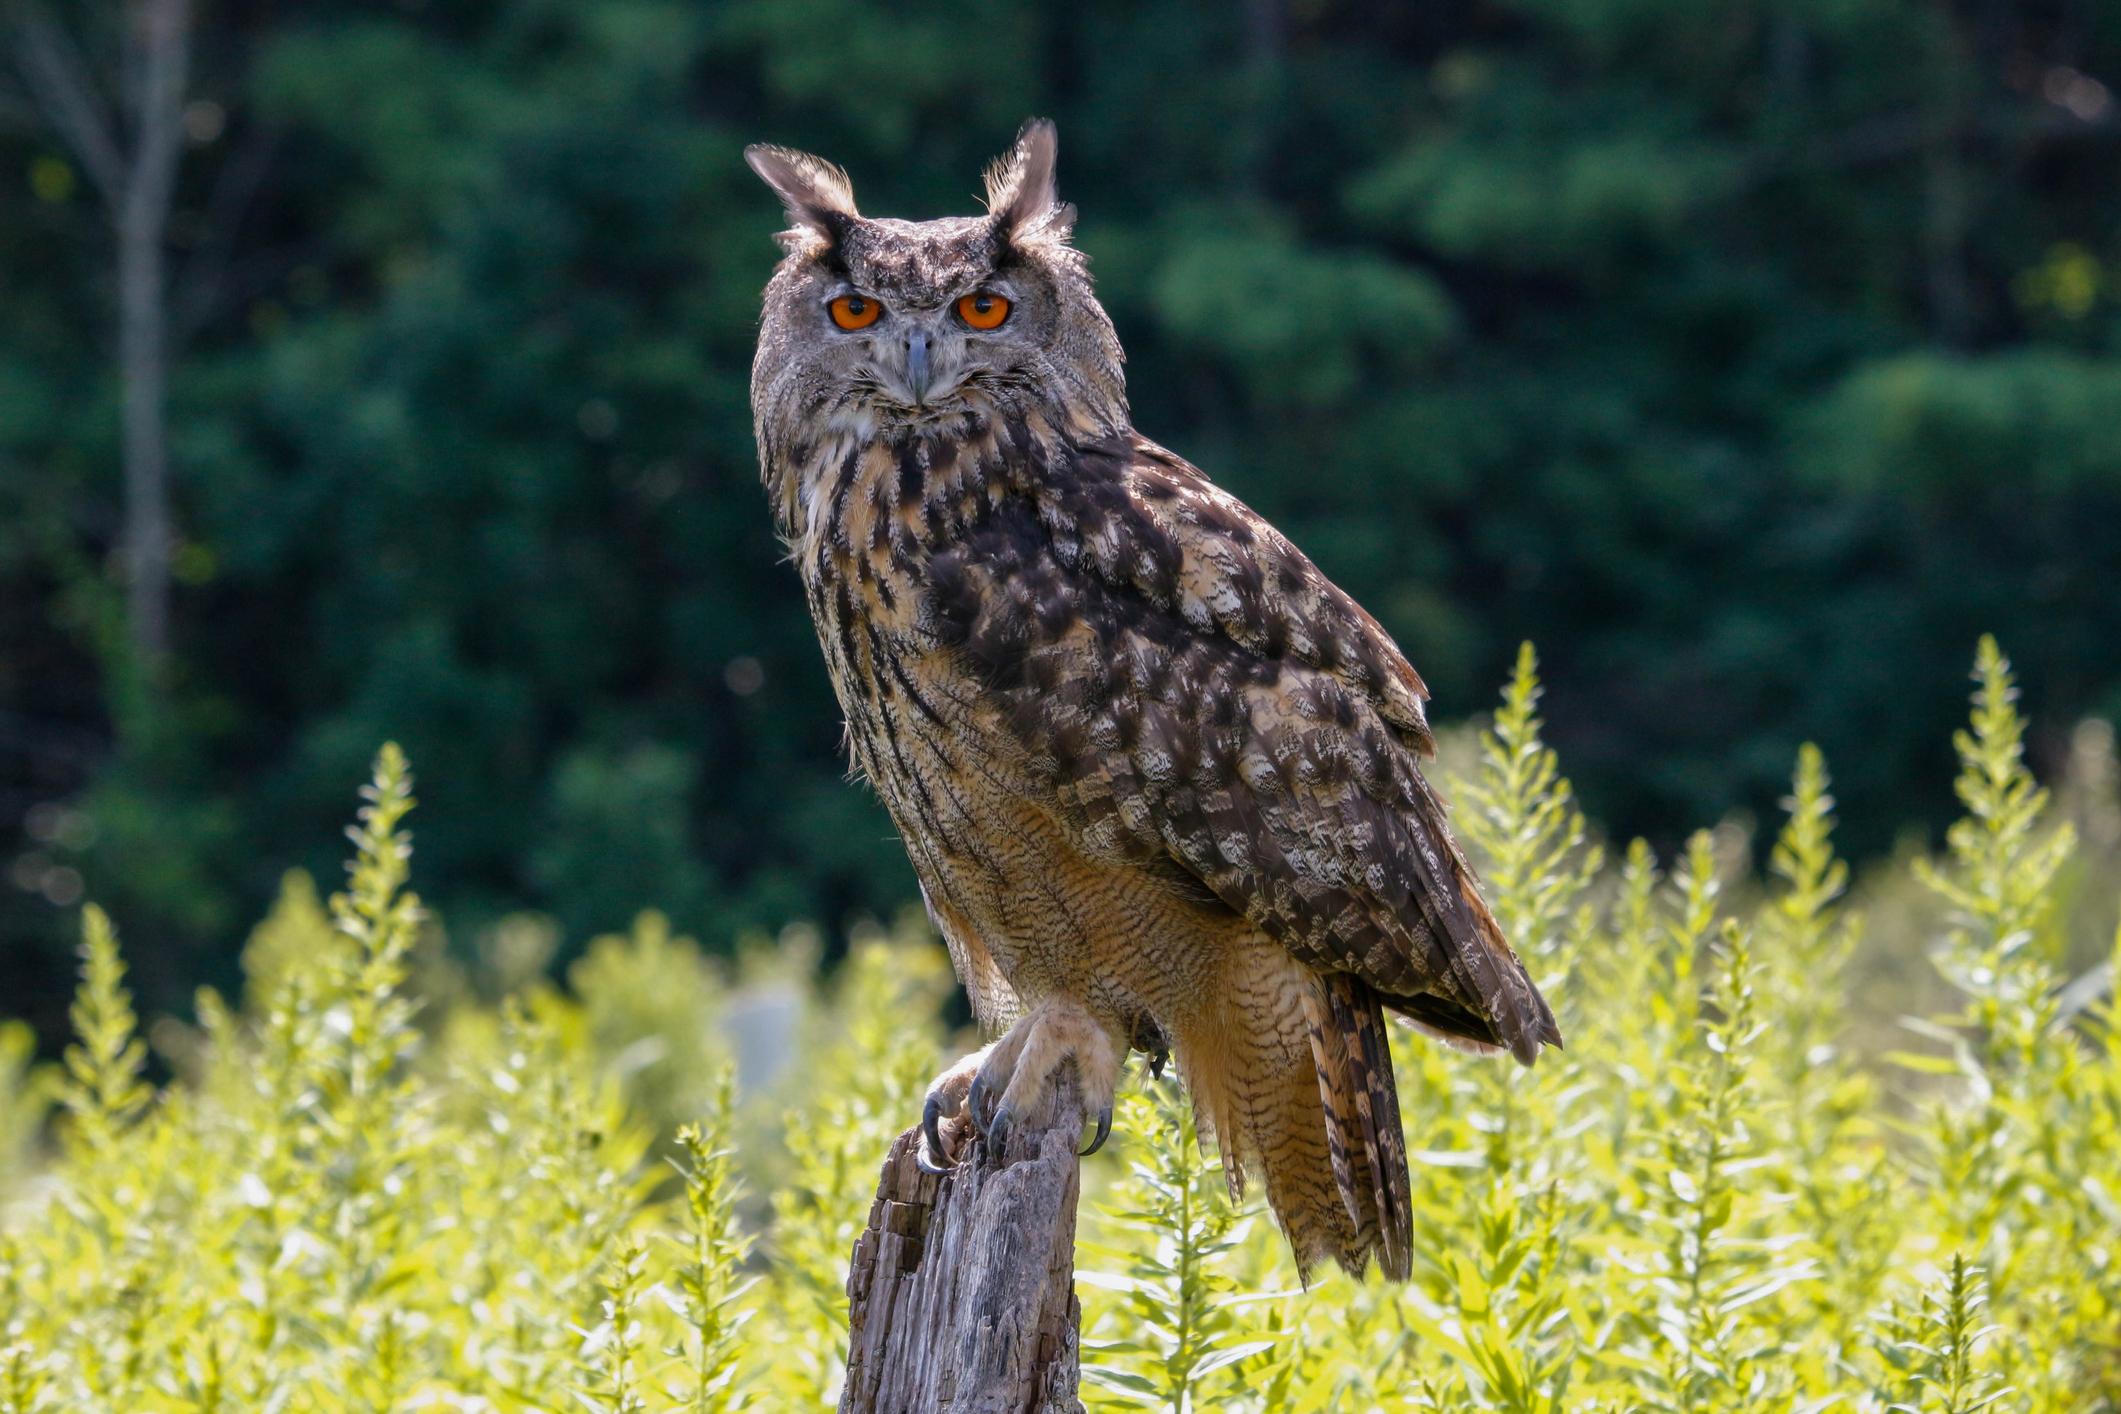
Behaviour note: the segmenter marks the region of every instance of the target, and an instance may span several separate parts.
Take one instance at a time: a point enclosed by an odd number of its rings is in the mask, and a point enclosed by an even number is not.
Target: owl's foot
[[[921,1126],[924,1139],[916,1154],[917,1165],[926,1173],[947,1174],[965,1153],[972,1130],[966,1098],[992,1046],[966,1056],[936,1078],[925,1097]]]
[[[988,1050],[967,1092],[966,1109],[972,1123],[983,1133],[990,1153],[1001,1154],[1013,1124],[1042,1122],[1053,1099],[1055,1077],[1062,1066],[1072,1061],[1085,1108],[1096,1116],[1096,1132],[1084,1154],[1095,1154],[1109,1136],[1122,1051],[1109,1034],[1080,1004],[1062,998],[1043,1001]]]
[[[990,1047],[967,1056],[935,1079],[925,1100],[922,1121],[923,1141],[915,1157],[924,1172],[945,1173],[964,1157],[971,1132],[984,1135],[988,1153],[999,1155],[1014,1124],[1042,1122],[1052,1098],[1054,1077],[1063,1065],[1072,1062],[1086,1108],[1096,1115],[1096,1131],[1084,1155],[1095,1153],[1109,1137],[1121,1052],[1106,1031],[1078,1003],[1051,999],[1039,1005]]]

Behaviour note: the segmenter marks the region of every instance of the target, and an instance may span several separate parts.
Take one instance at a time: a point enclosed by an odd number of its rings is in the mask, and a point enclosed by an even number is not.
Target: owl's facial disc
[[[810,444],[818,428],[867,436],[901,429],[941,437],[982,422],[1038,411],[1050,425],[1101,433],[1126,425],[1123,350],[1092,288],[1084,258],[1069,242],[1076,212],[1054,192],[1055,137],[1051,124],[1034,121],[986,175],[986,214],[917,221],[861,215],[845,172],[820,158],[767,145],[747,149],[746,160],[781,199],[791,225],[777,237],[786,254],[767,289],[753,382],[753,409],[764,449]]]
[[[970,410],[969,402],[983,383],[990,387],[1020,373],[1024,352],[1014,327],[1018,306],[1032,292],[1004,274],[989,273],[970,280],[916,290],[900,288],[889,302],[852,280],[830,286],[824,304],[829,335],[843,341],[850,357],[850,382],[859,397],[889,419],[919,422]]]

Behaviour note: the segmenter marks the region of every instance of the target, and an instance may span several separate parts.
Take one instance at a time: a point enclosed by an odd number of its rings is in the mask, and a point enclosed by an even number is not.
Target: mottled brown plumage
[[[1406,1160],[1383,1020],[1388,1009],[1460,1045],[1507,1048],[1527,1063],[1558,1036],[1551,1014],[1498,931],[1418,763],[1431,749],[1423,683],[1382,628],[1267,522],[1130,426],[1116,338],[1068,236],[1074,212],[1054,199],[1052,128],[1034,123],[989,177],[989,215],[916,224],[863,218],[839,169],[781,149],[752,149],[751,163],[782,197],[794,223],[767,294],[753,392],[763,472],[846,716],[851,758],[889,807],[978,1016],[1003,1039],[941,1078],[931,1102],[931,1146],[952,1150],[956,1116],[1003,1125],[1041,1105],[1057,1067],[1071,1064],[1094,1105],[1107,1104],[1126,1049],[1170,1050],[1237,1188],[1256,1169],[1304,1271],[1323,1258],[1404,1278],[1411,1246]],[[974,327],[966,296],[1004,301],[998,328]],[[830,311],[845,296],[874,323],[846,329]]]

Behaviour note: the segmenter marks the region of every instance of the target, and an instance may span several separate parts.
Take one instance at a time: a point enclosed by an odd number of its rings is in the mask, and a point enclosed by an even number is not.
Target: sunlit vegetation
[[[1558,1010],[1569,1045],[1528,1072],[1399,1037],[1398,1062],[1416,1205],[1417,1269],[1403,1288],[1327,1275],[1305,1292],[1254,1194],[1234,1206],[1173,1082],[1136,1077],[1108,1153],[1090,1162],[1080,1255],[1088,1402],[1093,1409],[1670,1411],[2091,1411],[2121,1408],[2121,1045],[2110,988],[2070,976],[2069,913],[2102,882],[2022,759],[2024,730],[2007,663],[1984,641],[1971,722],[1956,740],[1963,818],[1908,888],[1865,889],[1910,916],[1881,918],[1890,937],[1924,929],[1939,1010],[1880,1014],[1867,937],[1836,850],[1827,762],[1803,752],[1763,878],[1710,832],[1667,861],[1639,843],[1602,851],[1543,740],[1529,649],[1453,792],[1506,922]],[[244,995],[200,994],[192,1021],[151,1030],[176,1079],[157,1088],[109,922],[85,911],[74,1043],[59,1066],[32,1067],[20,1032],[0,1029],[0,1411],[688,1410],[821,1408],[841,1371],[844,1263],[884,1150],[948,1051],[946,962],[917,924],[863,933],[766,1062],[735,1044],[741,1015],[811,971],[802,938],[725,971],[647,914],[631,936],[598,940],[560,986],[544,980],[532,925],[468,965],[445,962],[409,888],[411,780],[400,753],[383,750],[361,809],[346,889],[325,902],[297,875],[247,949]]]

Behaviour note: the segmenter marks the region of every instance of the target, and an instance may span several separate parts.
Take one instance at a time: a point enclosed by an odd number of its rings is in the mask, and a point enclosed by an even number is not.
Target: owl
[[[924,1105],[922,1164],[940,1170],[1041,1116],[1064,1077],[1078,1085],[1104,1142],[1115,1084],[1130,1049],[1175,1061],[1234,1192],[1256,1173],[1305,1278],[1324,1259],[1403,1280],[1411,1262],[1407,1163],[1385,1025],[1390,1016],[1471,1051],[1508,1051],[1527,1064],[1560,1038],[1553,1016],[1489,911],[1421,763],[1433,750],[1423,682],[1382,627],[1261,516],[1131,425],[1120,342],[1071,237],[1076,211],[1055,195],[1056,130],[1034,121],[986,175],[986,213],[918,222],[861,215],[846,173],[817,157],[764,145],[745,156],[786,207],[783,255],[766,288],[751,394],[763,482],[815,622],[854,765],[889,810],[979,1021],[999,1039],[939,1076]]]

